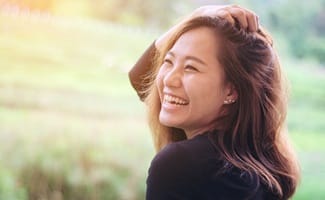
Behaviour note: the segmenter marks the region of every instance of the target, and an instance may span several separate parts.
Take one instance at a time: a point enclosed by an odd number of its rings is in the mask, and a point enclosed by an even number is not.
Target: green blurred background
[[[197,0],[162,0],[158,1],[142,0],[0,0],[0,200],[99,200],[103,199],[122,200],[145,199],[145,180],[150,162],[155,153],[146,121],[145,107],[138,99],[127,78],[128,71],[148,45],[181,17],[187,14],[200,5],[234,3],[245,6],[255,11],[260,17],[260,21],[272,34],[290,84],[291,93],[288,117],[289,132],[298,155],[302,171],[302,179],[294,199],[325,199],[325,40],[325,1],[267,0],[219,1]]]

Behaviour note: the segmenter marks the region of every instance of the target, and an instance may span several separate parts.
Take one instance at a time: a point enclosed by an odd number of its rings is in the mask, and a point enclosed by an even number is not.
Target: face
[[[166,126],[180,128],[184,130],[188,139],[203,132],[214,128],[214,122],[218,115],[221,107],[230,94],[230,86],[225,81],[225,75],[222,67],[217,59],[218,51],[218,38],[209,28],[201,27],[184,33],[176,42],[172,48],[167,53],[157,76],[156,82],[161,102],[161,110],[159,114],[159,119],[162,124]]]

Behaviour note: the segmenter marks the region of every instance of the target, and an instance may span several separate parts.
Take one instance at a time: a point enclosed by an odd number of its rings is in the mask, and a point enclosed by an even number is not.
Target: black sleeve
[[[154,58],[157,52],[158,52],[155,46],[155,42],[153,42],[147,49],[129,72],[129,78],[132,85],[136,91],[141,100],[143,100],[146,95],[141,92],[148,88],[145,88],[146,85],[144,84],[145,80],[144,79],[146,74],[148,74],[152,68]]]
[[[194,192],[194,188],[197,181],[195,177],[196,173],[194,173],[196,165],[187,151],[176,145],[172,144],[167,146],[156,155],[151,164],[148,175],[147,182],[146,200],[168,200],[191,199],[195,196]]]

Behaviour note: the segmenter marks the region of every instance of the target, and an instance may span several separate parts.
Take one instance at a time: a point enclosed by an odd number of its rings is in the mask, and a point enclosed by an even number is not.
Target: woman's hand
[[[156,40],[155,44],[157,49],[160,50],[159,49],[162,45],[173,33],[180,26],[190,20],[194,18],[202,16],[219,17],[223,18],[230,22],[230,23],[234,25],[236,20],[242,28],[252,32],[256,32],[257,31],[259,26],[258,21],[258,17],[256,14],[249,10],[236,5],[210,5],[208,6],[204,6],[200,7],[195,10],[186,18],[181,22],[176,25],[163,35],[159,38]]]
[[[196,17],[205,16],[216,17],[220,17],[225,19],[231,23],[234,24],[236,19],[238,21],[240,26],[245,29],[252,32],[256,32],[258,28],[258,18],[256,14],[249,10],[236,5],[230,5],[222,6],[214,5],[210,5],[208,6],[203,6],[195,10],[194,11],[190,16],[189,20]]]

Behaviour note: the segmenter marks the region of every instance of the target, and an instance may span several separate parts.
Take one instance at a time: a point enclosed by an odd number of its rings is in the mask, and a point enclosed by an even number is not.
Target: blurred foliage
[[[36,10],[44,12],[48,12],[57,15],[68,15],[92,17],[98,19],[139,26],[144,25],[148,26],[149,25],[162,28],[171,24],[177,16],[181,16],[184,9],[188,12],[188,6],[193,5],[191,1],[181,0],[147,1],[149,0],[67,0],[46,0],[48,1],[40,0],[6,0],[0,1],[0,5],[7,5],[16,6],[20,9],[26,9],[34,11]]]
[[[17,6],[24,9],[39,10],[58,15],[65,15],[84,16],[136,26],[149,26],[158,29],[165,29],[173,24],[176,19],[187,14],[196,7],[206,4],[229,4],[231,3],[246,6],[251,9],[259,15],[262,22],[270,30],[281,33],[289,44],[289,48],[292,55],[298,58],[308,58],[315,59],[324,64],[325,62],[325,0],[302,1],[290,0],[270,0],[266,1],[262,0],[216,0],[166,0],[160,1],[138,0],[57,0],[2,0],[0,4],[4,5],[8,4]]]
[[[86,200],[119,199],[123,200],[144,199],[146,173],[153,153],[150,135],[145,125],[144,109],[128,82],[126,72],[143,49],[153,38],[152,33],[113,24],[90,20],[83,20],[55,17],[44,17],[34,13],[15,14],[9,13],[0,13],[0,150],[0,200],[50,200],[75,199]]]
[[[37,16],[12,15],[2,14],[0,18],[0,103],[0,162],[0,199],[17,200],[48,200],[77,199],[86,200],[113,199],[129,200],[144,199],[145,191],[145,179],[150,161],[154,153],[149,132],[145,124],[145,110],[129,83],[126,73],[146,46],[157,36],[150,31],[91,20],[83,20],[64,18],[44,18]],[[325,109],[324,101],[325,95],[325,73],[316,62],[291,60],[288,56],[281,56],[286,60],[282,60],[292,85],[292,95],[288,119],[290,134],[298,151],[303,173],[302,183],[294,199],[324,199],[324,175],[325,163],[324,159],[325,145],[324,125]]]
[[[2,166],[0,168],[0,199],[7,200],[25,200],[27,196],[27,192],[23,186],[21,186],[17,185],[16,177],[12,174],[12,170],[8,170],[8,169]]]
[[[84,200],[114,199],[129,200],[144,199],[147,170],[154,152],[149,131],[146,126],[145,110],[129,83],[126,73],[147,46],[158,36],[158,32],[171,24],[176,18],[189,12],[192,8],[205,3],[215,3],[216,1],[186,1],[94,0],[0,0],[0,164],[0,200],[50,200],[77,199]],[[291,0],[244,0],[229,2],[245,5],[258,13],[262,22],[274,34],[276,45],[279,49],[281,60],[291,84],[291,96],[288,117],[288,124],[290,136],[293,140],[301,162],[302,180],[294,199],[325,199],[324,187],[325,171],[325,133],[325,72],[322,63],[324,44],[324,7],[319,0],[307,2],[295,2]],[[88,16],[81,19],[74,16]],[[229,1],[217,1],[223,4]],[[316,58],[307,60],[303,58]]]
[[[297,1],[292,0],[288,0],[284,2],[280,2],[268,10],[268,21],[269,25],[272,30],[281,32],[289,42],[291,51],[294,56],[299,58],[310,57],[315,58],[325,64],[325,0],[313,1],[304,1],[297,3]]]

